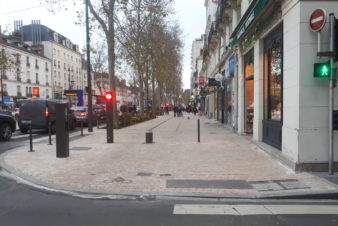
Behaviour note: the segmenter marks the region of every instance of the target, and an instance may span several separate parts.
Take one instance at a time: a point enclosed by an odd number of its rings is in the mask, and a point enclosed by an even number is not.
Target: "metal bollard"
[[[97,129],[99,129],[99,119],[97,119]]]
[[[81,136],[83,136],[83,120],[81,120]]]
[[[198,119],[197,124],[197,129],[198,131],[197,130],[198,134],[198,143],[200,143],[200,119]]]
[[[146,131],[145,137],[147,145],[149,143],[153,143],[153,134],[152,130],[148,130],[149,131]]]
[[[51,134],[52,133],[51,128],[51,122],[48,122],[48,128],[49,140],[49,144],[47,145],[52,145],[52,141]]]
[[[33,148],[33,144],[32,129],[32,124],[31,122],[29,127],[30,133],[30,148],[29,152],[34,152]]]

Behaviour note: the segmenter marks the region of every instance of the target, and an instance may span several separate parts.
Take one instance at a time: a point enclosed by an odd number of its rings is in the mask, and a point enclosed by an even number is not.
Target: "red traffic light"
[[[113,96],[112,92],[106,92],[105,96],[105,100],[107,101],[111,101],[113,97]]]

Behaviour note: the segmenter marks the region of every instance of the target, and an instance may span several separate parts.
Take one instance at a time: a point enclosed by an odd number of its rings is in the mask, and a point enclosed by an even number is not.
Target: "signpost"
[[[329,51],[325,52],[320,52],[320,43],[321,45],[320,35],[322,28],[325,26],[327,18],[326,11],[323,9],[317,9],[312,12],[310,17],[309,24],[311,30],[318,33],[318,49],[317,56],[322,57],[320,56],[329,57],[330,60],[329,63],[318,63],[314,64],[314,77],[319,77],[323,78],[327,77],[330,79],[329,88],[329,104],[328,102],[329,108],[329,129],[328,133],[329,135],[328,166],[329,175],[333,175],[334,169],[334,157],[333,150],[334,152],[333,133],[333,110],[334,98],[333,94],[335,74],[334,73],[334,66],[335,52],[334,54],[335,46],[335,39],[334,41],[335,33],[335,27],[336,19],[334,14],[330,12],[329,19],[329,25],[330,45]]]
[[[311,14],[310,21],[310,29],[311,27],[312,31],[317,32],[321,31],[321,30],[324,26],[326,22],[326,11],[323,9],[317,9]]]
[[[317,9],[311,14],[309,22],[310,28],[312,31],[317,32],[318,40],[318,50],[317,56],[321,56],[322,55],[318,55],[320,53],[321,49],[321,31],[324,26],[325,26],[327,17],[326,15],[326,11],[323,9]]]

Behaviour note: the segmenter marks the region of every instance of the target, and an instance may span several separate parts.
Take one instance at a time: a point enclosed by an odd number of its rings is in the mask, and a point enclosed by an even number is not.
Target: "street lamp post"
[[[90,45],[89,26],[89,21],[88,2],[90,0],[86,0],[86,45],[87,51],[86,49],[87,57],[87,71],[88,93],[88,132],[93,132],[92,121],[92,94],[91,75],[90,56]]]

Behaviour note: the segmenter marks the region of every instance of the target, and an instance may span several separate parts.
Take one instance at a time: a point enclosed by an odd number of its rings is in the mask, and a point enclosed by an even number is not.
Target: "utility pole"
[[[88,2],[90,0],[86,0],[86,41],[87,65],[87,79],[88,85],[87,83],[88,89],[88,132],[93,132],[92,121],[92,98],[92,94],[91,75],[90,56],[90,45],[89,26],[89,21]]]

